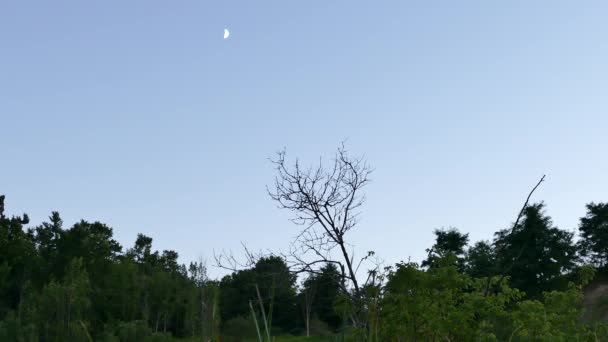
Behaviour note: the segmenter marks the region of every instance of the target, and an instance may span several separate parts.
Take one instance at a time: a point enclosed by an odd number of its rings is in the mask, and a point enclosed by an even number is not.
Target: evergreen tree
[[[342,319],[335,309],[336,303],[340,295],[340,285],[341,279],[340,272],[336,266],[332,263],[328,263],[320,269],[320,273],[311,275],[303,284],[303,291],[308,291],[315,294],[312,300],[312,316],[317,318],[334,330],[338,329],[342,323]]]
[[[608,263],[608,203],[591,203],[586,205],[587,211],[586,216],[581,218],[579,226],[581,240],[579,241],[581,254],[591,262],[600,267],[605,267]]]
[[[560,282],[560,277],[575,268],[576,256],[576,246],[572,243],[573,233],[561,230],[554,226],[549,216],[545,215],[543,202],[527,206],[524,211],[523,219],[512,231],[504,229],[496,233],[494,243],[500,272],[510,277],[512,285],[533,297],[537,297],[544,291],[554,289]]]
[[[464,267],[464,256],[465,248],[468,243],[468,234],[462,234],[455,228],[451,228],[446,230],[442,229],[438,229],[434,231],[436,238],[436,242],[431,248],[426,250],[428,254],[427,259],[422,262],[422,267],[436,267],[438,260],[442,259],[450,254],[455,256],[459,271],[463,271]]]
[[[486,241],[478,241],[475,245],[469,248],[466,254],[465,267],[466,273],[473,277],[488,277],[496,274],[496,256],[492,245]]]
[[[5,294],[0,300],[0,315],[6,313],[11,310],[17,311],[19,319],[20,312],[20,306],[23,300],[26,288],[31,281],[32,275],[36,268],[38,261],[38,257],[34,243],[31,236],[25,232],[23,228],[30,220],[26,213],[21,216],[6,217],[4,210],[4,202],[5,196],[0,195],[0,267],[7,282],[1,285],[0,288]]]
[[[295,277],[290,271],[282,258],[272,256],[259,259],[253,268],[236,272],[223,278],[220,283],[222,322],[237,317],[250,317],[250,311],[249,302],[258,303],[257,286],[264,305],[265,313],[269,316],[272,325],[281,328],[286,331],[295,331],[302,326],[297,310],[296,297]]]

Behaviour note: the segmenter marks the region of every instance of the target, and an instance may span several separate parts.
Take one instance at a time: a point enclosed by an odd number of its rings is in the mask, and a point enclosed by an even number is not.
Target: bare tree
[[[349,155],[343,144],[341,144],[329,166],[324,166],[322,160],[314,167],[302,167],[297,159],[292,167],[287,164],[285,151],[278,152],[276,159],[272,160],[276,168],[275,186],[268,190],[270,196],[277,203],[279,208],[291,211],[295,215],[291,220],[302,228],[292,243],[290,249],[284,256],[295,273],[318,273],[320,267],[327,263],[333,263],[340,269],[342,277],[341,288],[349,295],[348,287],[352,285],[356,297],[360,294],[361,286],[356,273],[362,261],[373,254],[370,253],[356,264],[354,257],[354,252],[347,242],[347,233],[357,225],[361,207],[365,201],[365,197],[361,192],[362,188],[370,182],[369,177],[372,171],[364,158],[360,157],[354,158]],[[333,257],[336,252],[339,257]]]
[[[268,250],[269,251],[252,251],[245,243],[241,242],[243,252],[243,256],[239,257],[235,256],[231,250],[223,250],[220,252],[214,252],[215,266],[231,272],[236,272],[243,269],[248,269],[254,267],[259,260],[265,257],[273,256],[276,254]]]

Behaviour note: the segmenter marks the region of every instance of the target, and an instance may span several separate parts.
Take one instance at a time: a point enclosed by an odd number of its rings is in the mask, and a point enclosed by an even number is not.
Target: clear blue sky
[[[289,154],[313,162],[318,155],[328,156],[345,137],[352,152],[365,155],[376,170],[367,191],[368,202],[352,242],[362,251],[373,249],[389,263],[409,258],[419,261],[433,240],[432,229],[453,226],[470,233],[471,240],[486,239],[512,222],[527,192],[544,172],[548,178],[533,199],[546,201],[549,213],[560,228],[573,230],[588,201],[608,201],[607,129],[608,125],[608,6],[605,1],[198,1],[60,1],[1,1],[0,7],[0,192],[6,194],[8,213],[28,212],[36,224],[58,209],[68,226],[81,218],[109,223],[122,245],[131,246],[138,231],[153,237],[156,248],[178,250],[183,262],[213,255],[213,249],[238,249],[242,240],[253,248],[284,249],[297,230],[267,197],[265,186],[273,181],[273,170],[267,158],[285,146]],[[233,33],[228,40],[221,39],[225,26]]]

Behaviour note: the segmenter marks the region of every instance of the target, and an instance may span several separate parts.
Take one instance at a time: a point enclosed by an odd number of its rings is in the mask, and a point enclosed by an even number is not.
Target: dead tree
[[[285,151],[278,152],[276,159],[272,160],[276,168],[276,174],[274,186],[268,190],[270,197],[277,203],[279,208],[291,211],[294,215],[292,221],[302,227],[291,245],[290,249],[284,256],[293,272],[315,274],[325,263],[333,263],[340,269],[342,278],[340,286],[346,295],[352,295],[349,286],[353,288],[355,297],[359,295],[362,287],[357,276],[357,270],[362,261],[355,262],[354,253],[347,241],[347,233],[358,224],[359,210],[366,198],[361,192],[362,188],[370,182],[369,177],[372,171],[364,158],[352,158],[342,144],[328,167],[324,166],[322,160],[314,167],[302,167],[297,159],[293,165],[287,164]]]

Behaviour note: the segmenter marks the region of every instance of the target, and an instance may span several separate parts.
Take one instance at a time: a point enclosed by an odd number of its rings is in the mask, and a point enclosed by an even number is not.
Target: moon
[[[228,38],[230,34],[229,30],[225,28],[224,31],[223,39],[227,39]]]

